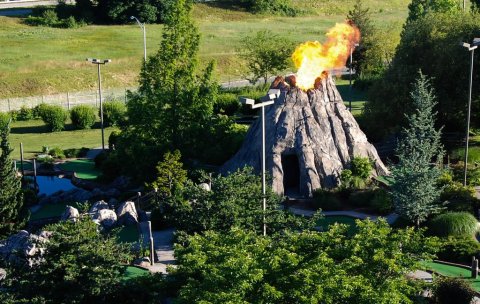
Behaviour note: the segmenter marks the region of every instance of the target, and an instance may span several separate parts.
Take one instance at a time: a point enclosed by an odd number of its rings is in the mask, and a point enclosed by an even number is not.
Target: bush
[[[79,149],[75,148],[73,148],[64,150],[64,153],[65,157],[70,158],[78,158],[85,157],[87,153],[90,149],[83,147]]]
[[[214,113],[218,114],[222,114],[230,116],[234,115],[235,113],[239,111],[241,107],[241,103],[239,102],[237,94],[225,92],[220,94],[219,95],[214,105]]]
[[[366,190],[362,191],[358,191],[354,192],[350,195],[349,200],[350,204],[355,207],[366,208],[368,208],[374,196],[374,191],[372,190]]]
[[[477,231],[477,227],[478,223],[474,216],[469,213],[465,212],[449,212],[436,216],[429,224],[429,232],[437,236],[441,236],[448,237],[446,236],[469,237],[473,237]]]
[[[109,150],[114,150],[114,147],[117,146],[118,139],[119,139],[121,135],[121,131],[115,130],[109,135],[108,142]]]
[[[48,108],[49,107],[48,104],[42,103],[33,108],[32,111],[33,116],[35,119],[44,117],[43,116],[43,114]]]
[[[53,132],[61,131],[65,128],[65,123],[68,117],[68,112],[60,106],[54,105],[43,105],[40,114],[42,119],[49,129],[49,130]]]
[[[474,237],[468,236],[470,237],[450,237],[441,239],[441,248],[437,254],[438,259],[445,261],[464,264],[469,265],[473,256],[479,258],[480,248],[480,243],[473,238]]]
[[[440,198],[441,201],[448,201],[447,208],[451,211],[459,211],[474,212],[475,206],[477,205],[478,201],[475,196],[475,189],[471,186],[464,187],[461,183],[457,182],[451,182],[447,183],[442,192]]]
[[[330,191],[321,189],[318,189],[313,192],[314,206],[315,208],[319,208],[325,211],[340,210],[341,208],[341,204],[339,200],[335,195],[336,194]]]
[[[25,121],[30,120],[34,118],[34,114],[32,109],[25,107],[27,106],[22,106],[20,110],[18,111],[16,116],[16,120]]]
[[[164,212],[162,212],[160,208],[156,208],[152,210],[151,215],[151,219],[152,229],[155,230],[161,230],[169,227],[168,221],[167,217]]]
[[[127,111],[125,103],[118,101],[108,101],[110,102],[105,102],[103,105],[103,111],[104,125],[107,126],[116,126],[120,125],[125,121],[126,115],[126,111]]]
[[[0,112],[0,126],[4,126],[5,125],[11,120],[11,116],[9,114]]]
[[[473,299],[476,293],[475,292],[467,281],[463,279],[457,278],[442,278],[437,280],[434,289],[434,296],[436,303],[441,304],[469,304]]]
[[[392,211],[393,207],[393,204],[392,199],[390,195],[386,190],[382,189],[376,189],[372,199],[370,202],[370,207],[374,210],[380,214],[387,214]]]
[[[371,162],[368,158],[358,157],[354,157],[352,161],[351,162],[351,170],[353,175],[359,177],[363,179],[367,179],[370,175],[373,168]]]
[[[78,105],[80,106],[75,106],[71,111],[70,116],[73,125],[78,129],[90,129],[94,124],[96,120],[95,110],[93,107],[86,105]]]
[[[60,159],[64,159],[65,157],[64,150],[58,147],[54,147],[50,149],[49,148],[48,154],[54,158]]]

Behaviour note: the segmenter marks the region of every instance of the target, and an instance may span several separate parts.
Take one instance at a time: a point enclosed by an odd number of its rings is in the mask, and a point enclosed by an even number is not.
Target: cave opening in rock
[[[282,155],[283,180],[283,182],[285,195],[289,196],[296,195],[300,194],[300,173],[299,160],[297,154],[289,154],[285,155]]]

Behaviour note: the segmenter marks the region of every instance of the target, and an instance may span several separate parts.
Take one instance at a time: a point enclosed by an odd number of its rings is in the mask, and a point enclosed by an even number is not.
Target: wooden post
[[[69,92],[67,92],[67,107],[69,111],[70,109],[70,103]]]
[[[33,159],[33,166],[34,180],[35,188],[37,185],[37,174],[36,163],[36,159]]]
[[[136,208],[139,210],[141,210],[140,205],[141,192],[137,192],[137,204]]]
[[[17,162],[18,161],[14,160],[14,169],[16,173],[17,171]]]
[[[24,158],[23,143],[20,143],[20,149],[21,165],[22,179],[25,173],[24,172]]]
[[[150,245],[150,257],[151,265],[154,265],[154,257],[155,259],[154,250],[154,245],[152,232],[151,225],[151,221],[148,221],[148,229]]]
[[[8,110],[10,113],[11,109],[10,99],[7,99],[8,105]]]
[[[477,279],[478,275],[478,260],[474,257],[473,256],[471,271],[471,277],[475,279]]]

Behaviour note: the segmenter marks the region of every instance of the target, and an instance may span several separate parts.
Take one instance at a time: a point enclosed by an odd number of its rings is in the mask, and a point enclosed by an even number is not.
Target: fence
[[[99,98],[98,91],[83,91],[85,92],[66,93],[44,96],[24,97],[12,98],[0,100],[0,112],[7,112],[21,109],[22,107],[33,108],[38,105],[44,103],[46,104],[59,105],[69,110],[75,106],[83,104],[99,107]],[[102,100],[104,101],[118,100],[127,102],[127,90],[135,91],[135,88],[127,88],[123,89],[118,89],[102,90]]]

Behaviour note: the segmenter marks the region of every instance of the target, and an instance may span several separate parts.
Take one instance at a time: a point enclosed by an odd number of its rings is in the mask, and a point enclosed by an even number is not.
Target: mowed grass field
[[[21,17],[0,17],[0,43],[2,55],[0,59],[0,99],[13,97],[43,95],[96,88],[96,68],[84,60],[88,57],[112,59],[112,63],[102,68],[103,83],[105,88],[122,88],[136,85],[143,56],[143,43],[141,30],[136,24],[119,26],[87,26],[75,29],[62,29],[42,27],[32,27],[24,24]],[[299,43],[309,40],[323,40],[325,32],[337,22],[342,22],[353,5],[354,0],[328,0],[324,1],[302,0],[293,0],[306,13],[296,18],[254,15],[246,12],[218,6],[199,4],[195,6],[193,15],[201,31],[200,61],[202,66],[212,59],[217,61],[217,77],[219,81],[227,81],[242,78],[247,72],[237,54],[241,39],[247,35],[266,29]],[[375,21],[381,26],[394,24],[399,30],[407,14],[408,0],[383,1],[379,0],[364,0],[365,4],[370,7]],[[147,25],[147,51],[150,55],[156,53],[161,37],[162,25]]]

